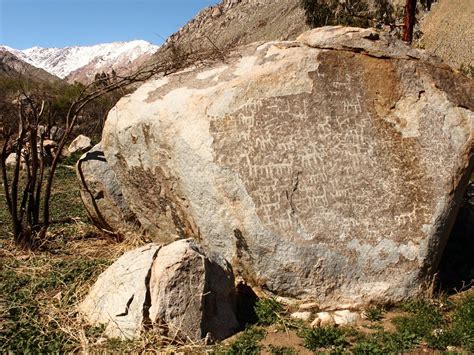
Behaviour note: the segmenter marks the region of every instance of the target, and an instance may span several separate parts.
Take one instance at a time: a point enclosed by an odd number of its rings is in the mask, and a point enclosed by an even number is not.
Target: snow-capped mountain
[[[25,54],[12,48],[4,46],[0,46],[0,78],[4,77],[17,78],[21,75],[25,79],[40,82],[48,82],[52,83],[62,81],[56,76],[51,74],[43,69],[34,66],[28,63]]]
[[[159,47],[143,40],[137,40],[128,42],[116,42],[91,46],[77,46],[61,48],[47,48],[35,47],[20,51],[4,46],[3,47],[22,60],[34,66],[45,70],[52,74],[71,82],[75,80],[83,82],[87,82],[92,80],[96,73],[109,72],[113,69],[118,73],[123,73],[124,71],[136,69],[139,65],[156,52]]]

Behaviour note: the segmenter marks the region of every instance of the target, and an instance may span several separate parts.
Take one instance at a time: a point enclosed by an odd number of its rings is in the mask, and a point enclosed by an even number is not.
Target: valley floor
[[[147,242],[139,239],[125,243],[116,241],[100,233],[89,223],[80,199],[78,186],[73,166],[61,165],[58,170],[53,199],[52,213],[54,222],[47,239],[38,251],[28,252],[19,249],[12,243],[8,215],[4,200],[4,192],[0,189],[0,352],[20,353],[25,352],[157,352],[251,354],[307,354],[319,352],[369,354],[436,352],[445,351],[467,353],[474,353],[474,294],[473,289],[447,297],[440,295],[422,300],[414,300],[388,308],[374,307],[366,310],[366,319],[351,327],[321,328],[310,329],[308,324],[290,319],[291,307],[281,305],[273,300],[259,300],[255,307],[255,324],[247,326],[246,330],[219,344],[211,346],[201,344],[183,345],[150,333],[138,341],[126,342],[105,339],[102,327],[90,327],[80,319],[74,308],[101,272],[126,250]]]

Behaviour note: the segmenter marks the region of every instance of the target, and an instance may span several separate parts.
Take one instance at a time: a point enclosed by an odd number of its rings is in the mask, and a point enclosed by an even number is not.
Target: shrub
[[[445,324],[441,311],[433,304],[424,300],[412,300],[402,305],[402,309],[412,314],[405,316],[401,316],[394,319],[393,322],[396,326],[399,333],[413,334],[419,339],[421,339],[429,336],[437,329],[441,329]]]
[[[378,0],[373,5],[373,10],[369,9],[368,0],[347,0],[343,1],[335,0],[301,0],[301,4],[305,12],[307,24],[313,28],[329,25],[339,25],[361,27],[365,28],[373,26],[388,25],[394,25],[396,14],[393,6],[389,0]]]
[[[343,349],[348,343],[345,337],[345,333],[344,329],[340,328],[332,327],[317,327],[319,328],[307,329],[303,329],[299,335],[303,338],[304,342],[304,346],[310,350],[315,351],[322,349],[334,349],[332,350]]]
[[[459,340],[460,344],[464,347],[470,352],[474,352],[474,293],[472,293],[464,297],[454,313],[453,318],[453,332]]]
[[[273,298],[269,298],[267,299],[262,299],[258,300],[255,306],[255,311],[257,318],[258,324],[263,325],[270,325],[276,323],[279,317],[279,315],[283,310],[282,305]]]
[[[379,307],[371,307],[366,310],[365,309],[365,314],[368,320],[372,322],[380,321],[383,317],[383,309]]]
[[[367,335],[359,339],[358,343],[352,348],[352,352],[357,355],[361,354],[390,354],[408,351],[418,344],[418,342],[415,335],[406,333],[392,333],[381,331],[370,335]]]
[[[262,340],[265,336],[265,332],[261,329],[254,327],[250,327],[240,334],[237,338],[232,344],[226,353],[226,354],[231,355],[248,355],[259,354],[261,350],[261,346],[258,341]]]

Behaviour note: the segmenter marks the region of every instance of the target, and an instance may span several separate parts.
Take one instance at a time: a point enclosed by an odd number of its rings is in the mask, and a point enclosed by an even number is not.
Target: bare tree
[[[95,81],[83,88],[69,106],[62,125],[63,130],[56,145],[52,148],[45,134],[50,130],[51,120],[44,119],[53,116],[51,102],[44,96],[31,94],[22,84],[16,100],[17,109],[3,112],[0,116],[3,122],[2,126],[3,143],[0,155],[0,165],[8,210],[11,217],[13,234],[15,242],[25,248],[35,248],[43,242],[50,224],[50,201],[55,174],[63,149],[70,138],[81,114],[85,108],[97,99],[109,93],[126,88],[132,84],[145,81],[157,74],[166,76],[192,64],[196,65],[204,61],[211,61],[222,56],[221,52],[214,51],[203,53],[184,53],[174,46],[170,46],[169,56],[163,55],[161,60],[132,74],[125,76],[111,75],[98,75]],[[14,152],[14,162],[12,170],[7,168],[7,158]],[[40,130],[41,124],[46,124],[46,129]],[[15,120],[13,116],[14,111],[17,116]],[[26,168],[21,170],[22,165]]]

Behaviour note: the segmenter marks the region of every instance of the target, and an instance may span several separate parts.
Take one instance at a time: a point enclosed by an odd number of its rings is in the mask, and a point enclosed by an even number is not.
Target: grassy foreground
[[[12,245],[3,190],[0,190],[0,352],[24,353],[81,352],[162,352],[206,353],[225,354],[288,354],[324,352],[331,353],[378,354],[427,351],[474,353],[474,292],[470,291],[450,297],[438,297],[434,299],[413,300],[390,308],[374,307],[366,310],[366,319],[351,327],[332,327],[311,329],[308,324],[290,319],[291,307],[282,305],[271,299],[259,301],[255,306],[256,324],[248,325],[244,331],[220,344],[212,346],[175,344],[154,334],[145,334],[142,339],[131,342],[109,340],[103,336],[104,328],[88,326],[78,317],[75,307],[101,272],[125,251],[139,245],[141,241],[119,243],[101,234],[89,224],[79,196],[79,190],[74,170],[71,166],[62,165],[58,169],[52,202],[52,218],[54,223],[46,241],[40,250],[34,253],[21,250]]]

